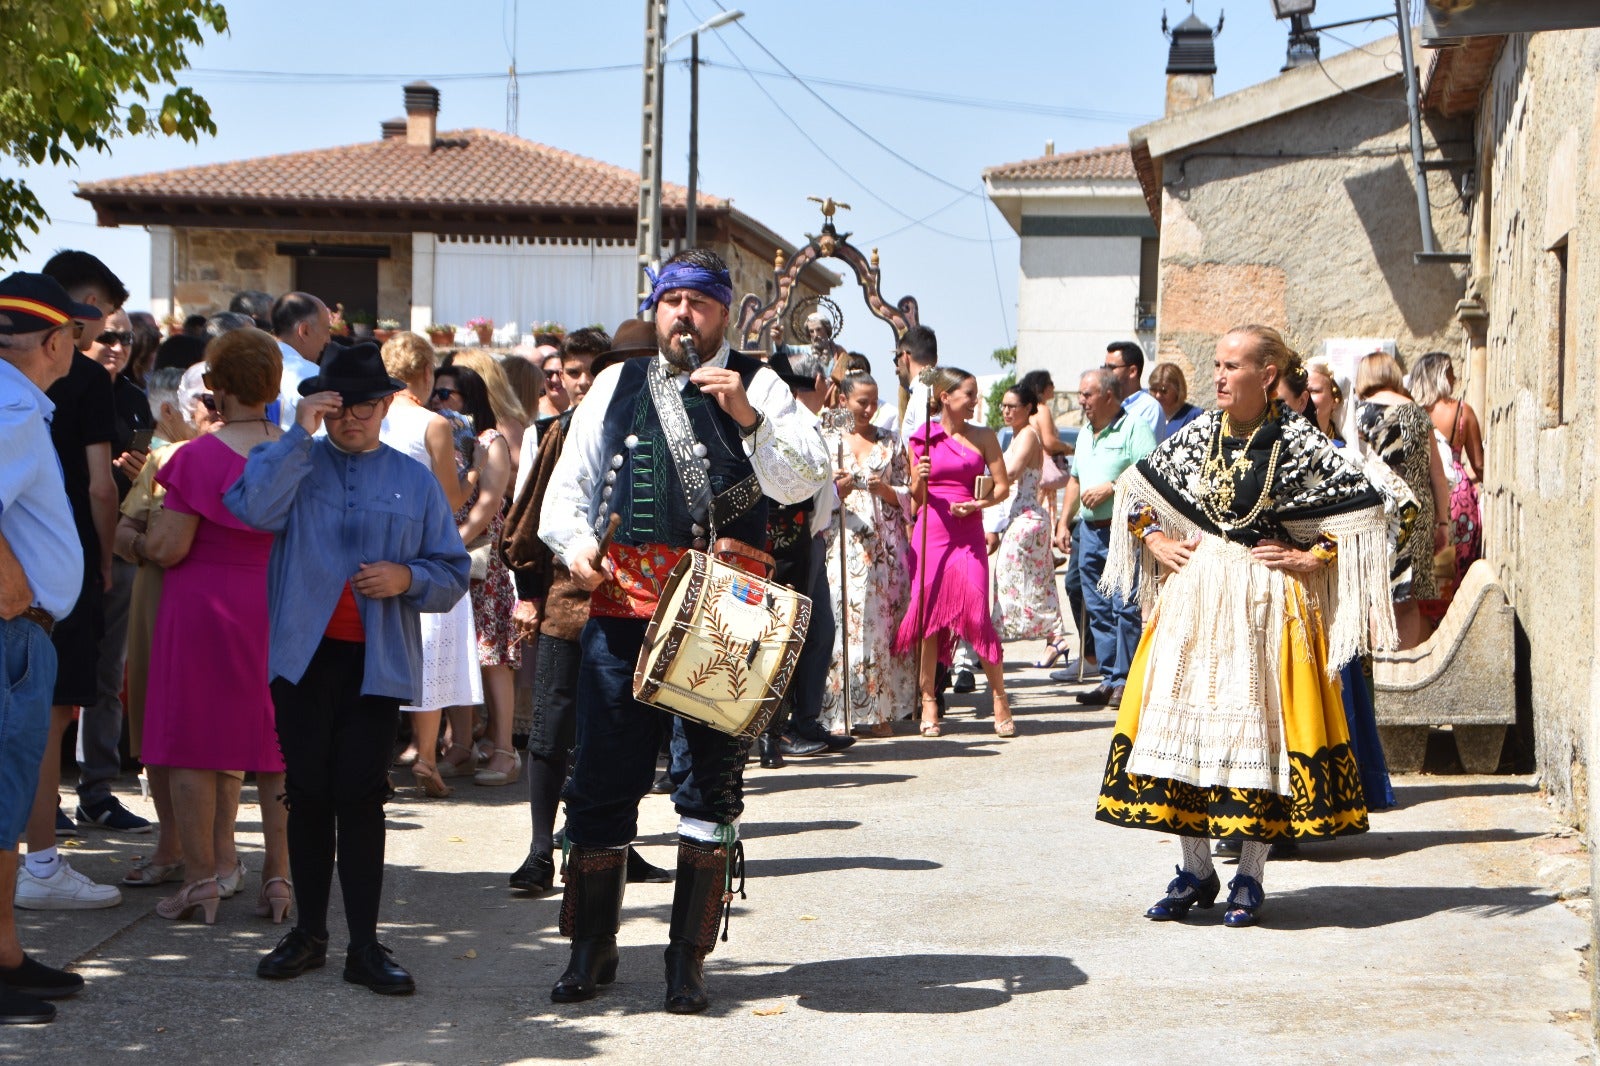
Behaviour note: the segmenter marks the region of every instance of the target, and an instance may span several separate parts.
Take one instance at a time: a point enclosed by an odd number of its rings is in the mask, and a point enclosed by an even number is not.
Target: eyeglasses
[[[436,387],[432,393],[432,397],[437,400],[446,401],[454,396],[461,395],[461,390],[447,387]]]
[[[197,398],[200,403],[212,414],[218,413],[219,407],[214,397],[209,394],[201,394]]]
[[[1127,368],[1128,364],[1119,364],[1103,363],[1101,369],[1104,370],[1114,370]]]
[[[324,418],[333,419],[352,418],[359,421],[365,421],[371,418],[376,412],[380,404],[380,400],[369,400],[341,406],[337,411],[328,413]]]
[[[94,339],[95,343],[106,347],[121,346],[125,348],[131,347],[133,340],[133,335],[131,331],[123,332],[109,330],[100,333]]]

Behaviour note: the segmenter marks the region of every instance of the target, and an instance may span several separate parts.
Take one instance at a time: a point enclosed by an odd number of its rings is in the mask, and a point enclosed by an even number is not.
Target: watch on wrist
[[[765,417],[762,412],[756,411],[757,416],[755,421],[749,427],[739,426],[739,432],[742,439],[749,439],[753,437],[763,423]]]

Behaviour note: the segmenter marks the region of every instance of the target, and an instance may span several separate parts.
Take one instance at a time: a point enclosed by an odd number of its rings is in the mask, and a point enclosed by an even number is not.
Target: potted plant
[[[354,336],[360,338],[371,338],[374,318],[371,313],[363,309],[357,309],[350,312],[346,317]]]
[[[388,319],[379,319],[373,332],[373,337],[380,345],[397,333],[401,332],[401,323],[397,320],[390,318]]]
[[[475,332],[480,345],[486,346],[490,344],[492,340],[494,325],[493,320],[485,317],[474,317],[468,321],[467,328]]]
[[[436,348],[448,347],[453,345],[456,330],[456,326],[447,323],[429,324],[426,331],[431,344]]]

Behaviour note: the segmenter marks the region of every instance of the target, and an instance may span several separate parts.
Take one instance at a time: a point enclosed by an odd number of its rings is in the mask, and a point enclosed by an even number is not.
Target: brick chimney
[[[405,85],[403,89],[406,118],[406,140],[408,145],[432,150],[437,136],[437,122],[440,95],[438,90],[423,80]]]
[[[1171,116],[1204,104],[1213,99],[1216,69],[1214,40],[1221,33],[1222,19],[1215,31],[1192,12],[1189,17],[1168,33],[1170,43],[1167,77],[1165,116]]]

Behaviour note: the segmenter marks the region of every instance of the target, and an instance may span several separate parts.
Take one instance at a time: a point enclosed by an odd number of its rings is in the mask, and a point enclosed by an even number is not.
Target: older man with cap
[[[414,979],[376,939],[385,846],[384,802],[401,704],[418,705],[422,693],[419,612],[445,612],[467,591],[470,563],[440,484],[428,468],[380,442],[381,424],[395,393],[406,387],[386,373],[378,345],[367,343],[329,353],[318,374],[300,382],[295,425],[277,441],[253,449],[243,474],[225,496],[225,504],[245,523],[276,534],[268,567],[269,675],[286,775],[289,847],[298,923],[257,966],[261,978],[292,978],[325,963],[328,935],[326,919],[336,859],[350,939],[343,978],[385,995],[413,992]],[[327,436],[313,437],[326,422]]]
[[[638,802],[651,789],[664,716],[632,698],[632,674],[649,622],[671,569],[689,547],[709,551],[714,536],[760,545],[765,535],[767,498],[787,504],[811,497],[827,480],[827,453],[814,417],[798,405],[779,377],[754,357],[731,352],[724,338],[734,291],[726,265],[712,252],[696,248],[677,253],[664,264],[642,309],[655,308],[658,353],[609,367],[599,375],[574,417],[541,512],[540,534],[582,587],[592,590],[589,621],[582,632],[574,767],[565,790],[569,852],[560,930],[573,941],[570,963],[550,994],[557,1003],[585,1000],[614,979],[628,845],[636,834]],[[742,774],[748,743],[695,722],[684,722],[690,769],[672,795],[680,817],[678,865],[667,958],[667,1011],[692,1014],[706,1008],[702,962],[714,945],[726,874],[738,855],[737,824],[743,809]],[[614,514],[620,520],[605,558],[596,558],[600,534]]]
[[[71,300],[59,283],[43,275],[13,274],[0,282],[0,670],[0,835],[0,1024],[52,1021],[56,1009],[44,1000],[73,994],[83,986],[82,977],[43,965],[23,954],[15,925],[13,905],[18,865],[18,844],[32,805],[49,727],[57,658],[50,636],[56,622],[68,615],[78,598],[86,567],[48,426],[55,407],[44,391],[68,372],[74,358],[73,319],[98,321],[99,310]]]

